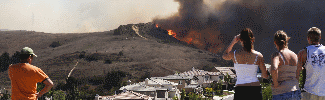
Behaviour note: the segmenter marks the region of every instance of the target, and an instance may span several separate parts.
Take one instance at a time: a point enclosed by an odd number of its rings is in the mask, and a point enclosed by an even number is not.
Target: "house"
[[[153,100],[153,97],[150,97],[150,96],[139,93],[132,91],[124,90],[123,92],[117,95],[109,96],[98,96],[100,95],[95,96],[95,100]]]
[[[223,79],[225,75],[228,75],[226,74],[230,75],[231,78],[235,78],[236,77],[236,73],[234,67],[214,67],[216,68],[210,71],[217,72],[219,72],[223,75],[219,77],[222,79]]]
[[[182,75],[189,76],[193,76],[195,80],[196,79],[198,83],[198,85],[204,86],[202,87],[206,87],[210,86],[213,81],[217,81],[221,78],[219,76],[222,74],[219,72],[210,72],[202,70],[196,69],[193,67],[192,70],[181,73],[179,74]]]
[[[177,74],[173,74],[175,75],[170,75],[163,77],[153,77],[150,79],[160,79],[175,83],[177,83],[176,87],[178,87],[176,88],[180,90],[182,89],[188,85],[191,84],[192,81],[191,81],[193,78],[193,76],[189,76]]]
[[[121,91],[126,90],[132,91],[146,95],[150,96],[151,97],[156,97],[156,89],[154,87],[150,87],[140,83],[135,83],[133,84],[121,87],[119,90]]]
[[[146,78],[144,82],[139,82],[142,84],[144,84],[150,87],[155,87],[157,91],[157,98],[172,98],[176,96],[176,97],[180,97],[179,92],[179,90],[177,88],[178,83],[176,83],[165,80],[157,78]]]
[[[142,82],[125,86],[124,86],[119,89],[120,91],[127,90],[136,92],[147,95],[154,98],[155,100],[158,99],[170,99],[176,96],[176,97],[180,98],[180,92],[177,88],[176,86],[179,84],[172,82],[156,78],[148,78],[143,82]]]

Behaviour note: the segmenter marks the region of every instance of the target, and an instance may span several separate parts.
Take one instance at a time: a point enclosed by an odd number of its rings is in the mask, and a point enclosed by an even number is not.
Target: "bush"
[[[194,93],[190,92],[189,95],[189,100],[202,100],[204,99],[200,96],[202,95],[198,95]]]
[[[185,89],[182,89],[181,96],[181,100],[184,100],[186,95]]]
[[[7,93],[9,92],[6,90],[5,94],[1,95],[3,96],[0,95],[0,100],[7,100],[11,98],[11,95]]]
[[[57,42],[52,42],[52,45],[51,43],[49,47],[52,47],[53,48],[61,46],[61,44],[58,40]]]
[[[54,100],[65,100],[66,99],[66,95],[64,91],[60,90],[57,90],[53,92],[52,96]]]
[[[99,60],[98,57],[99,56],[97,56],[93,54],[86,57],[87,62],[88,61],[95,61]]]
[[[205,88],[206,92],[208,95],[208,96],[212,96],[213,89],[211,88],[207,88],[209,87]]]
[[[175,100],[178,100],[178,97],[175,96],[171,99]]]
[[[0,72],[6,71],[8,68],[10,63],[9,62],[9,53],[6,52],[4,53],[0,56]]]
[[[211,84],[211,88],[216,92],[216,95],[222,95],[223,93],[222,86],[222,82],[220,79],[219,82],[214,82]]]
[[[303,73],[306,73],[306,69],[304,69],[300,72],[299,83],[299,88],[303,88],[304,83],[303,78],[305,78],[305,76],[303,76]]]
[[[10,59],[10,64],[15,64],[20,62],[20,52],[18,51],[15,52],[17,53],[14,53]]]
[[[106,59],[105,62],[105,64],[112,64],[112,61],[110,59]]]
[[[122,81],[125,76],[126,78],[126,73],[121,71],[114,71],[107,73],[107,74],[104,81],[104,88],[108,90],[109,90],[114,87],[118,87],[122,86]]]
[[[79,56],[80,60],[81,58],[85,58],[86,51],[85,53],[85,51],[82,51]]]
[[[121,56],[123,56],[123,51],[124,50],[120,51],[118,55]]]
[[[272,93],[271,84],[269,83],[261,83],[262,89],[262,94],[263,100],[272,100]]]

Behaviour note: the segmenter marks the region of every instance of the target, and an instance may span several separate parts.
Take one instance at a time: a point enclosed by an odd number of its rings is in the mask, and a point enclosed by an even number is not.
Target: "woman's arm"
[[[275,88],[279,86],[278,81],[278,66],[280,62],[279,61],[279,55],[276,53],[272,55],[271,62],[271,73],[273,81],[274,86]]]
[[[262,54],[258,54],[258,62],[257,62],[262,73],[262,77],[266,79],[268,78],[266,67],[264,63],[264,59]]]
[[[298,61],[296,73],[296,78],[299,82],[300,72],[302,69],[302,68],[306,61],[307,56],[306,51],[304,48],[303,50],[299,51],[298,56]]]
[[[224,52],[222,58],[226,60],[231,60],[233,55],[231,52],[229,55],[229,53],[232,49],[233,47],[239,40],[240,35],[236,35],[230,44]]]

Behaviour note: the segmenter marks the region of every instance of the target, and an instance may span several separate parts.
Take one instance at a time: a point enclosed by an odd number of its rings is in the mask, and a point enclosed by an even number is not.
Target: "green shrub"
[[[206,92],[208,95],[208,96],[212,96],[213,89],[211,88],[207,88],[209,87],[205,88]]]
[[[171,99],[175,100],[178,100],[178,97],[175,96]]]
[[[189,100],[201,100],[203,98],[201,96],[191,92],[189,94]]]
[[[261,83],[262,88],[262,92],[263,100],[272,100],[272,93],[271,84],[269,83]]]
[[[64,91],[60,90],[57,90],[53,92],[52,97],[54,100],[65,100],[66,98],[66,93],[65,95]]]
[[[186,95],[185,89],[182,89],[181,96],[181,100],[184,100]]]
[[[212,90],[216,92],[216,95],[222,95],[223,93],[222,86],[222,82],[220,79],[219,82],[214,82],[211,84],[211,88],[214,89]]]
[[[305,70],[302,70],[301,72],[300,70],[300,74],[299,77],[300,75],[299,80],[299,88],[302,88],[303,83],[304,85],[303,78],[303,71]]]

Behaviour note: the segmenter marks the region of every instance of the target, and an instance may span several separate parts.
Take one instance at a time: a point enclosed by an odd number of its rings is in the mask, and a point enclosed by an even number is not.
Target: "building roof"
[[[153,83],[154,82],[158,84],[165,85],[178,85],[178,83],[176,83],[165,80],[157,78],[158,79],[154,78],[150,78],[149,81],[150,79]]]
[[[190,80],[194,77],[192,76],[186,75],[182,75],[178,74],[180,75],[170,75],[163,77],[153,77],[150,79],[157,79],[170,80]]]
[[[133,84],[121,87],[119,90],[123,90],[125,87],[126,90],[137,91],[155,91],[157,90],[153,87],[150,87],[142,83],[136,83],[134,84]]]
[[[101,96],[101,98],[103,98],[107,99],[105,98],[110,99],[115,99],[119,100],[120,99],[124,100],[133,99],[131,100],[137,99],[144,100],[142,99],[147,100],[152,98],[154,98],[146,95],[131,91],[126,91],[124,92],[123,92],[117,95],[111,96]]]
[[[192,70],[183,72],[184,73],[180,73],[180,75],[193,76],[199,76],[208,75],[213,76],[213,75],[217,76],[221,74],[220,72],[210,72],[202,70],[196,69],[193,67]]]
[[[232,71],[236,71],[234,69],[234,67],[215,67],[216,70],[220,72],[224,75],[226,75],[227,72],[230,76],[232,78],[236,77],[236,76],[235,72]]]
[[[192,88],[193,89],[198,87],[199,85],[198,84],[194,85],[196,84],[191,84],[184,87],[185,88]]]

